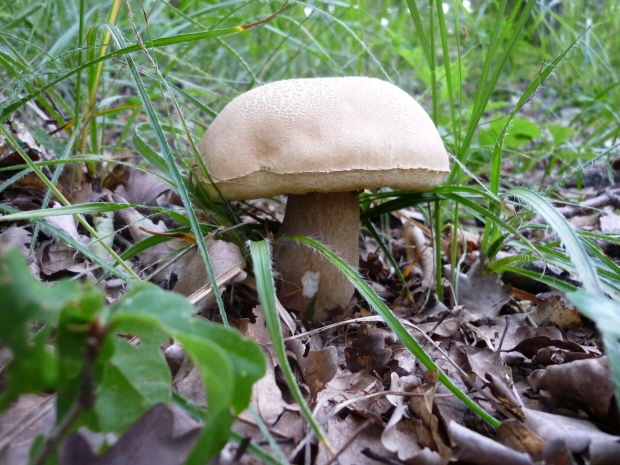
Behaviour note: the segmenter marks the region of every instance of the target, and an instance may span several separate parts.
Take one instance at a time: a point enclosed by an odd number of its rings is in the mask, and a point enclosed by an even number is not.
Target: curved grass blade
[[[193,232],[197,240],[197,245],[203,259],[209,279],[215,289],[217,289],[217,282],[212,267],[211,262],[202,234],[201,229],[195,214],[185,183],[167,140],[156,113],[151,103],[146,89],[131,55],[127,54],[125,58],[139,96],[167,166],[167,171],[174,184],[183,204]],[[223,323],[229,325],[223,301],[219,292],[214,292]],[[106,25],[119,47],[123,45],[123,38],[118,29],[111,25]]]
[[[428,370],[438,372],[440,382],[446,386],[450,391],[466,405],[488,423],[495,428],[499,427],[500,423],[472,400],[452,382],[406,329],[399,320],[357,272],[339,256],[320,243],[304,236],[292,236],[283,238],[283,240],[295,240],[312,247],[324,255],[344,274],[396,335],[399,339]]]
[[[116,211],[129,207],[133,207],[142,208],[143,206],[137,205],[97,202],[88,204],[70,205],[62,207],[27,211],[0,216],[0,221],[6,221],[29,220],[35,218],[40,218],[54,216],[87,214]]]
[[[541,215],[558,235],[562,241],[566,249],[568,255],[583,283],[584,289],[589,292],[598,294],[602,293],[600,280],[598,274],[578,236],[573,228],[563,216],[553,207],[549,201],[537,193],[523,188],[513,188],[507,192],[507,195],[511,195],[519,198],[525,201]]]
[[[267,239],[259,242],[248,241],[252,259],[259,297],[264,313],[266,323],[272,342],[273,348],[290,390],[301,409],[304,416],[319,439],[331,453],[332,450],[322,430],[305,401],[295,379],[287,358],[278,311],[276,305],[276,298],[273,278],[270,246]]]

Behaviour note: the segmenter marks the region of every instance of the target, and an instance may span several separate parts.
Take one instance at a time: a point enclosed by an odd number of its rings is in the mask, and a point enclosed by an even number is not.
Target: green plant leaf
[[[35,279],[31,274],[22,257],[16,249],[12,249],[0,256],[0,294],[2,301],[2,324],[0,324],[0,342],[11,350],[13,358],[6,368],[6,380],[7,388],[0,396],[0,412],[4,409],[21,394],[41,391],[55,388],[59,381],[59,370],[57,354],[48,343],[52,330],[57,324],[61,310],[74,301],[78,301],[85,291],[89,293],[89,288],[83,291],[78,282],[61,281],[52,287],[46,286]]]
[[[558,147],[564,142],[571,136],[576,133],[576,130],[571,127],[562,126],[550,123],[545,125],[546,129],[548,130],[552,137],[554,146]]]

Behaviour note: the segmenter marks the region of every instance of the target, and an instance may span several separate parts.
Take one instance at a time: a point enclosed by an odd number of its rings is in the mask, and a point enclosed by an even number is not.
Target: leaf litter
[[[268,362],[267,375],[254,386],[253,413],[243,412],[233,429],[272,452],[259,423],[263,421],[283,454],[296,463],[341,464],[391,463],[444,464],[455,461],[477,464],[612,463],[620,462],[620,421],[606,360],[595,328],[562,294],[533,282],[487,272],[488,258],[479,252],[481,232],[471,224],[459,230],[457,255],[462,258],[462,268],[454,272],[448,267],[443,270],[448,297],[441,303],[433,293],[432,246],[428,230],[408,220],[424,218],[412,209],[396,214],[402,225],[388,230],[390,250],[408,284],[405,289],[374,238],[363,235],[360,270],[399,317],[428,334],[428,339],[412,332],[440,367],[465,391],[503,422],[494,432],[436,381],[382,324],[360,321],[369,314],[365,302],[359,296],[343,314],[352,316],[346,322],[288,342],[289,360],[295,370],[300,385],[336,452],[336,458],[315,443],[290,396],[269,348],[269,341],[242,251],[230,241],[207,238],[216,277],[234,268],[236,272],[219,283],[233,321],[247,335],[263,345]],[[120,463],[154,463],[164,455],[170,463],[182,463],[201,426],[196,422],[185,433],[173,433],[177,413],[157,404],[119,438],[105,438],[109,447],[104,454],[98,454],[97,438],[80,431],[62,444],[61,463]],[[181,207],[165,183],[144,171],[128,169],[116,184],[98,190],[84,183],[82,196],[92,201],[108,195],[114,202],[145,205],[145,209],[125,208],[108,217],[112,225],[109,240],[119,252],[153,236],[142,228],[163,234],[182,225],[149,210],[147,206]],[[111,303],[124,291],[75,249],[43,228],[37,230],[23,222],[0,225],[0,248],[16,247],[27,260],[32,273],[46,283],[65,277],[97,281]],[[146,278],[160,267],[164,270],[153,277],[160,285],[188,296],[210,284],[197,254],[178,254],[189,245],[178,238],[157,243],[129,258],[132,267]],[[1,417],[0,458],[24,464],[35,434],[48,432],[52,422],[32,415],[35,396],[23,399]],[[557,207],[582,230],[612,234],[619,233],[616,190],[611,189],[576,203],[576,207]],[[206,405],[203,381],[174,343],[163,349],[176,356],[174,388],[197,405]],[[24,178],[1,193],[3,204],[25,210],[38,208],[45,191],[35,179]],[[244,220],[271,222],[282,215],[282,203],[263,200],[241,207]],[[70,216],[54,216],[44,220],[82,245],[93,243]],[[231,445],[214,463],[261,463],[252,455]],[[577,278],[547,264],[532,261],[528,266],[573,284]],[[51,159],[49,150],[29,140],[22,126],[22,138],[36,159]],[[452,254],[453,228],[442,232],[442,253],[446,259]],[[597,240],[613,260],[620,256],[616,242]],[[197,310],[210,318],[214,302],[205,296]],[[19,163],[7,152],[2,155],[2,166]],[[565,195],[582,196],[589,191],[567,189]],[[116,462],[138,449],[132,461]],[[505,249],[497,256],[508,257],[513,252]],[[10,427],[23,422],[28,428]]]

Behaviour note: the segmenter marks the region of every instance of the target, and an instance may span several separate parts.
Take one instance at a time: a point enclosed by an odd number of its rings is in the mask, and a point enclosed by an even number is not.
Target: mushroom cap
[[[366,77],[338,77],[283,80],[263,85],[233,99],[213,121],[201,142],[199,150],[212,179],[226,199],[235,200],[259,198],[282,194],[302,194],[310,192],[340,192],[385,187],[421,191],[437,186],[449,170],[448,157],[442,141],[431,119],[417,102],[404,91],[388,82]],[[208,181],[203,179],[209,194],[216,198],[215,191]]]

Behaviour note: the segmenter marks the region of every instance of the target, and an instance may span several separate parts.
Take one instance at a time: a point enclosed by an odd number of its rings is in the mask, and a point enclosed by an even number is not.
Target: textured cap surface
[[[303,194],[309,192],[340,192],[385,187],[423,191],[438,185],[449,170],[448,157],[440,137],[431,119],[415,100],[396,86],[377,79],[360,77],[283,80],[258,87],[234,99],[223,109],[210,126],[200,145],[200,152],[213,179],[224,196],[229,199],[250,199],[282,194]],[[211,186],[207,185],[210,195],[216,194]]]

